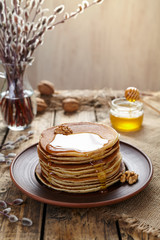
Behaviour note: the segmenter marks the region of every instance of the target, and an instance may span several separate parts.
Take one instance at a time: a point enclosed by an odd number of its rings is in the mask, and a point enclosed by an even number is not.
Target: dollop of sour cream
[[[79,133],[75,134],[65,135],[61,134],[57,134],[54,139],[49,145],[57,149],[65,151],[71,150],[79,152],[87,152],[96,150],[102,148],[106,143],[107,145],[108,141],[109,140],[101,138],[99,135],[92,133]]]

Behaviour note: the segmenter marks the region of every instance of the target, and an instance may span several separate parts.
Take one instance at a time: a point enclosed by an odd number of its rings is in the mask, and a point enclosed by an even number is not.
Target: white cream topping
[[[96,150],[105,146],[103,145],[108,143],[108,140],[106,139],[101,138],[99,135],[91,133],[78,133],[76,134],[65,135],[61,134],[57,134],[54,139],[50,144],[52,146],[57,149],[63,149],[67,151],[68,150],[72,150],[80,152],[87,152]]]

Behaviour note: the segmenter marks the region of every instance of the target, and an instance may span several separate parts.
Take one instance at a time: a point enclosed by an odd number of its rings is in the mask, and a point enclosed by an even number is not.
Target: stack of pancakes
[[[69,123],[50,128],[42,132],[37,149],[38,149],[39,160],[40,166],[36,170],[37,177],[47,186],[57,190],[73,193],[84,193],[93,192],[105,189],[109,186],[119,181],[121,175],[125,170],[120,152],[119,139],[118,133],[112,128],[108,126],[95,123],[82,122],[78,123]]]

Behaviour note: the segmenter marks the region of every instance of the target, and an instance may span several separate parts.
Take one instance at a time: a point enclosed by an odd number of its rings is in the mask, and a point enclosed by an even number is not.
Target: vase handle
[[[5,79],[6,78],[5,73],[1,72],[0,73],[0,78]]]

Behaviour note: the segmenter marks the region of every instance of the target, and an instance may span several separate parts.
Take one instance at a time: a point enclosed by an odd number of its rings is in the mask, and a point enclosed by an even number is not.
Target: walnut
[[[120,182],[124,183],[126,180],[126,176],[124,172],[120,177]]]
[[[131,175],[132,177],[133,173],[134,172],[127,171],[125,172],[126,178],[127,182],[128,181]]]
[[[131,185],[137,182],[138,178],[138,174],[134,173],[134,175],[130,176],[128,180],[128,183]]]
[[[69,135],[73,133],[73,131],[66,125],[62,124],[62,125],[57,126],[54,131],[54,134],[58,134]]]
[[[38,89],[41,94],[48,95],[52,95],[54,92],[54,85],[50,82],[46,80],[41,81],[38,85]]]
[[[65,112],[71,113],[76,112],[79,108],[79,101],[77,99],[73,98],[65,98],[62,103],[62,106]]]
[[[44,112],[42,111],[46,110],[47,106],[46,102],[41,98],[38,98],[37,96],[36,100],[37,106],[37,112]]]
[[[138,174],[134,173],[136,172],[131,171],[127,171],[121,175],[120,178],[120,182],[125,183],[123,182],[128,182],[130,185],[136,183],[138,179]]]

